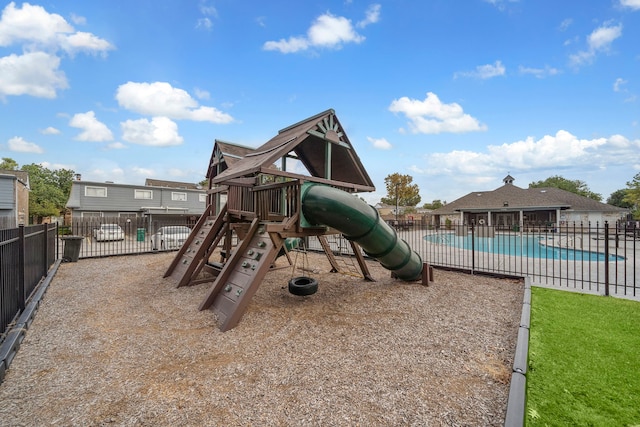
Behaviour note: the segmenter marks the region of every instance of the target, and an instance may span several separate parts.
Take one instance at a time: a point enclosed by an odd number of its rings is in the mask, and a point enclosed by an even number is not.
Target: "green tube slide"
[[[346,238],[359,244],[367,255],[378,260],[382,266],[391,271],[399,278],[406,281],[413,281],[421,278],[423,264],[420,256],[403,240],[399,239],[397,233],[385,221],[381,219],[376,209],[351,194],[329,186],[311,183],[306,183],[302,185],[301,199],[302,207],[303,225],[316,226],[328,226],[337,230],[344,234]]]

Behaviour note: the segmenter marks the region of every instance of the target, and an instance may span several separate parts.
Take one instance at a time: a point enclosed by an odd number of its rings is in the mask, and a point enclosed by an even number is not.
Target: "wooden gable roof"
[[[282,158],[293,158],[300,161],[313,177],[350,184],[358,191],[374,191],[375,187],[360,160],[333,110],[330,109],[280,130],[277,135],[251,153],[247,154],[230,168],[221,173],[211,181],[215,183],[220,183],[230,179],[251,176],[263,172],[286,176],[298,176],[298,175],[270,169],[272,165]]]
[[[207,171],[206,178],[211,178],[215,177],[220,173],[235,165],[240,160],[250,153],[254,152],[255,148],[245,146],[225,141],[215,139],[214,146]]]

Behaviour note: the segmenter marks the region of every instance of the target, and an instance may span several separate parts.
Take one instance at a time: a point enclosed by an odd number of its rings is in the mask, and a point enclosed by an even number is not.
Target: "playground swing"
[[[300,249],[296,249],[296,253],[292,267],[292,273],[288,285],[288,290],[291,294],[299,296],[308,296],[316,293],[318,289],[318,283],[316,279],[306,276],[302,276],[294,277],[297,265],[298,254],[300,253]],[[306,246],[303,242],[302,247],[303,256],[302,269],[304,271],[312,271],[309,267],[308,255],[307,253]]]

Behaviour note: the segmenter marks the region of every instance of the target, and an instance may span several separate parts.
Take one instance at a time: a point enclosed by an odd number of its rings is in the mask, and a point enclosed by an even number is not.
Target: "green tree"
[[[626,193],[623,200],[631,205],[633,215],[634,219],[640,219],[640,172],[633,177],[631,181],[627,182],[628,189],[626,189]]]
[[[29,174],[29,181],[31,189],[29,196],[29,211],[34,223],[39,223],[42,217],[60,215],[64,209],[70,193],[73,177],[75,172],[67,169],[51,170],[35,163],[28,165],[23,165],[21,169]]]
[[[0,163],[0,170],[17,170],[18,168],[18,163],[14,160],[10,158],[4,157],[3,157],[1,162]]]
[[[617,190],[610,195],[606,202],[608,204],[619,207],[629,209],[633,207],[633,203],[625,200],[627,193],[627,189],[621,189]]]
[[[419,188],[416,184],[412,184],[413,178],[408,175],[402,175],[395,173],[385,177],[385,182],[387,193],[386,197],[381,198],[381,202],[388,205],[397,205],[407,207],[413,207],[417,206],[421,199],[419,192]]]
[[[444,206],[445,204],[446,206],[446,202],[447,201],[443,202],[438,199],[434,200],[430,203],[425,203],[423,206],[424,209],[429,209],[434,210]]]
[[[529,184],[529,188],[539,188],[552,187],[557,188],[577,194],[598,201],[602,201],[602,195],[591,191],[588,187],[586,183],[580,180],[570,180],[558,175],[556,175],[541,181],[533,182]]]

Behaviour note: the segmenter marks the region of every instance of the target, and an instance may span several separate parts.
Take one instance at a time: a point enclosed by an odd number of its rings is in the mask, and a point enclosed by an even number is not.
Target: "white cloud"
[[[477,131],[483,131],[487,129],[486,125],[479,123],[478,120],[469,115],[464,113],[462,108],[458,103],[443,104],[435,93],[428,92],[424,101],[412,99],[405,97],[392,101],[389,109],[391,112],[404,114],[409,120],[409,125],[413,133],[437,134],[445,132],[450,133],[459,133]]]
[[[520,66],[519,71],[520,74],[529,74],[534,76],[537,78],[543,78],[560,74],[561,71],[556,68],[551,67],[547,65],[543,68],[535,68]]]
[[[614,83],[613,88],[614,92],[618,92],[625,91],[623,87],[621,87],[627,83],[627,81],[621,78],[617,78]]]
[[[151,177],[155,176],[155,171],[152,169],[139,167],[135,166],[137,167],[132,167],[132,169],[133,173],[139,176],[144,177]]]
[[[27,3],[23,3],[22,8],[16,8],[15,2],[11,2],[4,8],[0,21],[0,46],[8,46],[14,43],[21,42],[35,43],[46,46],[55,44],[60,35],[68,34],[73,32],[73,27],[61,16],[57,14],[49,14],[43,7],[31,5]]]
[[[572,65],[578,66],[592,62],[599,53],[605,53],[609,51],[612,44],[616,39],[622,36],[622,24],[614,25],[608,22],[594,30],[587,38],[587,49],[579,52],[570,56],[570,61]]]
[[[195,88],[194,91],[197,98],[200,99],[206,100],[210,99],[211,96],[209,92],[208,91],[197,88]]]
[[[59,71],[60,60],[58,57],[42,52],[31,52],[19,56],[14,54],[0,58],[0,98],[9,95],[17,96],[22,95],[28,95],[36,97],[52,99],[56,97],[58,89],[64,89],[68,88],[67,80],[63,72]]]
[[[474,71],[462,72],[457,72],[454,74],[454,78],[463,77],[469,77],[483,79],[487,79],[500,76],[504,76],[506,73],[506,69],[500,60],[498,60],[493,64],[489,64],[477,66]]]
[[[171,168],[167,171],[170,176],[175,178],[180,177],[184,177],[188,175],[188,172],[182,169],[175,168]]]
[[[204,15],[217,17],[218,15],[217,9],[213,6],[206,3],[208,2],[204,1],[201,1],[199,5],[199,9],[202,14]]]
[[[76,13],[71,13],[70,17],[72,22],[77,25],[86,25],[87,23],[86,18],[82,16],[78,15],[74,14]]]
[[[60,47],[67,52],[73,55],[77,52],[98,53],[104,56],[107,51],[113,48],[111,44],[105,40],[98,37],[90,33],[84,32],[76,32],[61,40],[60,41]]]
[[[359,28],[364,28],[370,24],[376,23],[380,20],[380,16],[381,4],[374,4],[369,6],[365,13],[365,18],[357,23],[356,26]]]
[[[566,131],[560,130],[554,136],[547,135],[536,141],[531,136],[522,141],[496,146],[488,146],[489,152],[494,162],[507,165],[520,170],[532,168],[558,167],[569,166],[588,159],[592,156],[594,149],[608,142],[605,138],[589,140],[580,139]]]
[[[65,74],[59,70],[60,62],[57,52],[63,51],[70,55],[80,52],[104,54],[115,47],[107,41],[87,32],[78,32],[60,15],[47,12],[43,7],[25,3],[19,8],[12,1],[3,9],[0,18],[0,48],[20,44],[24,53],[20,55],[13,54],[0,58],[0,99],[5,95],[27,95],[44,98],[56,98],[58,90],[69,88]],[[84,23],[83,18],[71,16],[74,21]]]
[[[48,13],[42,6],[32,5],[28,3],[23,3],[21,8],[16,8],[15,2],[11,2],[5,8],[0,19],[0,46],[8,46],[18,42],[28,46],[29,50],[44,49],[55,51],[61,49],[71,54],[79,51],[98,52],[103,53],[114,48],[110,43],[90,33],[78,32],[60,15],[53,13]]]
[[[199,29],[203,29],[210,30],[213,26],[211,19],[207,17],[202,17],[204,18],[199,18],[196,22],[196,28]]]
[[[640,10],[640,0],[620,0],[620,4],[624,7],[626,7],[630,8],[634,10]]]
[[[567,18],[562,21],[559,27],[560,32],[561,31],[565,31],[572,25],[573,21],[571,18]]]
[[[113,140],[113,134],[105,124],[96,119],[94,111],[89,111],[85,113],[78,113],[73,116],[68,124],[72,127],[78,128],[84,130],[74,138],[77,140],[98,142],[103,141],[109,141]]]
[[[88,171],[82,173],[84,180],[90,181],[101,182],[105,181],[120,182],[124,181],[126,175],[128,179],[129,174],[125,174],[125,171],[119,166],[109,161],[99,160],[97,165],[92,165]],[[77,167],[72,169],[78,171]],[[131,181],[127,179],[127,183]]]
[[[217,17],[218,15],[217,9],[214,6],[210,5],[205,1],[200,1],[199,10],[202,15],[196,22],[196,28],[199,29],[209,30],[213,27],[213,23],[210,17]]]
[[[314,47],[333,49],[340,49],[344,44],[353,43],[359,44],[366,38],[356,32],[350,20],[344,17],[337,16],[327,13],[320,16],[316,19],[308,30],[306,36],[297,36],[277,41],[267,41],[263,46],[263,50],[275,50],[284,53],[292,53],[305,50]]]
[[[8,140],[8,147],[10,151],[28,153],[35,153],[39,154],[45,152],[42,148],[36,144],[25,140],[21,137],[14,137]]]
[[[581,139],[564,130],[560,130],[554,135],[546,135],[537,140],[531,137],[516,142],[488,146],[486,152],[461,151],[453,151],[446,153],[435,153],[426,156],[426,164],[421,168],[429,174],[477,175],[482,174],[490,175],[497,170],[523,171],[542,170],[556,171],[562,168],[583,167],[609,167],[614,165],[640,161],[640,140],[632,141],[621,135],[614,135],[608,138]]]
[[[305,50],[309,48],[310,44],[306,38],[302,37],[290,37],[288,40],[282,39],[278,41],[267,41],[263,46],[263,50],[274,50],[279,51],[282,53],[294,53],[300,51]]]
[[[493,5],[501,11],[503,11],[507,8],[507,4],[510,3],[516,3],[520,1],[518,0],[483,0],[486,2]]]
[[[367,137],[367,140],[371,143],[373,147],[377,149],[388,150],[392,148],[392,144],[388,142],[385,138],[377,138]]]
[[[62,170],[60,169],[75,170],[74,166],[65,164],[57,163],[52,163],[45,161],[43,162],[38,163],[45,168],[52,170]]]
[[[48,127],[42,130],[39,132],[45,135],[56,135],[62,133],[56,128],[52,127]]]
[[[146,119],[132,120],[121,122],[123,137],[125,141],[137,144],[149,146],[168,146],[181,145],[184,139],[178,133],[178,128],[176,123],[166,117],[155,117],[150,121]]]
[[[225,124],[233,121],[233,117],[215,108],[202,106],[184,90],[172,87],[168,82],[141,83],[129,82],[118,87],[116,98],[120,106],[128,110],[151,116],[162,116],[178,120],[206,121],[218,124]]]
[[[110,149],[125,149],[129,147],[120,142],[113,142],[108,144],[107,143],[107,148]]]

